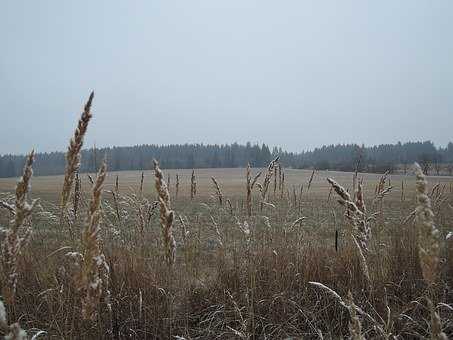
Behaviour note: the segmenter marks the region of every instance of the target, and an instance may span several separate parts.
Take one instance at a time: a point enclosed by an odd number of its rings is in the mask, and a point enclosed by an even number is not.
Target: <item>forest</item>
[[[249,142],[243,145],[237,143],[222,145],[198,144],[144,145],[99,148],[95,147],[81,151],[84,161],[81,166],[80,172],[96,172],[104,157],[108,160],[111,171],[151,169],[151,159],[158,159],[163,169],[222,168],[246,167],[249,162],[254,167],[265,167],[271,159],[279,155],[282,163],[288,168],[351,171],[357,169],[358,171],[380,173],[398,170],[406,172],[410,164],[416,161],[420,163],[425,173],[432,175],[451,175],[453,171],[453,143],[451,142],[445,147],[437,147],[430,141],[367,146],[354,144],[342,144],[323,146],[309,151],[295,152],[287,152],[278,147],[270,147],[265,144],[253,144]],[[65,152],[36,153],[35,175],[58,175],[64,173],[65,163]],[[0,177],[16,177],[20,175],[25,161],[25,155],[13,155],[7,154],[0,156]]]

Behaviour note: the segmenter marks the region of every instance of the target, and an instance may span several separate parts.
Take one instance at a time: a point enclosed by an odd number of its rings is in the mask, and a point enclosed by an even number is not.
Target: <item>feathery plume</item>
[[[260,209],[262,210],[265,202],[266,204],[267,202],[267,193],[272,176],[274,172],[274,168],[278,163],[279,157],[277,157],[269,163],[265,177],[262,184],[261,185],[261,191],[260,189],[261,195],[261,200]]]
[[[87,130],[88,124],[92,116],[91,113],[91,108],[94,92],[91,93],[82,113],[81,117],[78,122],[78,125],[70,142],[66,156],[66,164],[63,187],[61,195],[61,201],[60,205],[61,209],[61,215],[60,222],[63,223],[63,218],[75,176],[75,173],[79,170],[81,157],[80,151],[83,145],[83,140]]]
[[[371,230],[368,221],[366,217],[366,210],[361,187],[361,183],[359,186],[361,191],[356,195],[361,198],[357,200],[356,203],[353,202],[349,193],[340,185],[334,180],[328,177],[327,180],[331,185],[334,190],[341,198],[337,201],[346,207],[346,211],[345,216],[350,221],[353,228],[353,234],[359,241],[359,243],[363,251],[368,252],[368,242],[371,236]]]
[[[251,196],[253,188],[261,174],[261,172],[258,172],[252,180],[251,173],[251,168],[250,163],[248,163],[246,171],[246,198],[247,216],[250,217],[252,213],[252,198]]]
[[[31,215],[36,199],[30,203],[27,202],[27,198],[30,188],[30,183],[33,172],[32,166],[34,159],[34,150],[28,156],[23,170],[23,174],[16,187],[14,213],[14,219],[11,226],[6,233],[6,237],[3,241],[1,249],[3,266],[3,271],[6,276],[5,284],[3,288],[3,294],[8,302],[13,303],[15,298],[16,288],[18,277],[17,269],[20,255],[23,248],[28,242],[31,232],[30,226],[24,226],[27,222],[27,218]]]
[[[90,201],[86,226],[82,236],[83,259],[81,269],[79,280],[79,288],[83,294],[82,305],[82,315],[85,320],[95,320],[101,297],[104,293],[108,300],[109,294],[108,288],[109,274],[109,267],[101,248],[101,243],[99,221],[100,223],[101,213],[100,209],[103,184],[106,177],[106,163],[104,159],[92,189],[92,195]]]
[[[375,192],[375,200],[381,200],[394,188],[389,184],[391,184],[390,179],[388,176],[390,172],[387,170],[380,178],[378,184],[376,185]],[[386,181],[388,182],[388,186],[387,188],[385,187],[386,183]]]
[[[437,276],[437,272],[439,261],[439,252],[440,254],[439,240],[440,234],[434,223],[434,215],[431,208],[431,201],[427,194],[427,182],[424,174],[419,164],[415,163],[416,186],[417,194],[417,205],[415,213],[415,219],[418,231],[419,255],[421,267],[424,279],[431,284],[435,282]]]
[[[163,178],[163,174],[161,170],[157,161],[153,160],[154,164],[155,178],[155,184],[157,193],[160,205],[160,219],[166,254],[166,257],[168,265],[171,266],[174,264],[176,256],[176,243],[175,239],[173,235],[173,227],[174,213],[171,209],[170,194],[167,186]],[[192,175],[194,177],[193,172]]]

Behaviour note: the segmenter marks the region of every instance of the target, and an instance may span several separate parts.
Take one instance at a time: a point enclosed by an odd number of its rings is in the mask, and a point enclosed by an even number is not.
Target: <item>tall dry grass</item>
[[[109,268],[102,249],[102,245],[100,225],[101,213],[101,199],[103,184],[107,173],[105,159],[100,168],[93,186],[90,200],[86,225],[82,235],[82,252],[79,257],[81,263],[79,263],[80,271],[77,280],[78,288],[82,295],[82,315],[84,319],[93,320],[96,318],[99,311],[100,300],[103,295],[109,300],[109,293],[108,289],[109,281]]]
[[[75,177],[80,167],[81,155],[81,151],[83,144],[84,137],[87,131],[88,125],[92,117],[91,110],[92,101],[95,93],[92,91],[86,103],[73,136],[70,141],[66,155],[66,163],[63,186],[61,194],[61,200],[60,204],[61,210],[60,224],[63,224],[66,212],[67,205],[70,195]]]
[[[416,167],[416,187],[407,181],[404,186],[404,200],[391,189],[391,174],[387,173],[375,183],[366,183],[357,170],[349,184],[329,177],[330,191],[314,179],[317,172],[312,171],[305,189],[285,184],[285,171],[282,164],[275,160],[264,170],[264,180],[259,184],[260,170],[253,174],[249,164],[245,174],[245,192],[231,193],[226,182],[213,177],[214,197],[210,199],[211,189],[197,188],[195,172],[185,180],[176,175],[173,200],[162,169],[154,161],[154,183],[142,173],[130,191],[120,180],[121,174],[106,185],[107,165],[103,162],[96,178],[78,173],[80,148],[74,146],[68,165],[68,176],[63,191],[70,190],[65,204],[42,201],[32,209],[29,186],[32,173],[33,153],[29,156],[14,198],[2,194],[0,202],[0,224],[11,223],[2,237],[1,287],[4,304],[0,301],[0,334],[8,339],[24,339],[31,336],[61,339],[342,339],[445,339],[453,336],[453,250],[453,196],[442,185],[430,186],[420,169]],[[66,211],[74,235],[61,228],[68,221],[57,218],[62,207],[66,207],[73,192],[72,215]],[[70,147],[82,138],[89,120],[90,104],[84,109],[83,128],[77,130]],[[190,187],[187,197],[179,191],[180,185]],[[375,185],[375,193],[366,188]],[[152,194],[147,194],[147,187],[153,188]],[[352,184],[353,193],[345,189]],[[340,204],[332,201],[335,194]],[[286,172],[291,179],[293,169]]]
[[[19,274],[18,268],[21,255],[24,249],[29,243],[32,230],[30,218],[33,209],[37,201],[33,200],[30,204],[27,200],[29,194],[31,179],[33,172],[32,166],[34,159],[34,150],[27,157],[22,176],[16,186],[14,207],[8,203],[4,204],[10,211],[14,217],[10,224],[9,228],[5,233],[4,239],[1,244],[2,266],[2,294],[8,303],[14,303],[16,295],[17,282]]]
[[[431,208],[431,201],[427,194],[427,182],[420,166],[415,162],[415,174],[417,179],[416,183],[417,195],[417,204],[415,216],[416,226],[417,224],[419,255],[423,276],[426,281],[431,284],[435,283],[437,276],[438,267],[440,259],[440,234],[434,223],[434,215]]]
[[[160,204],[160,220],[162,231],[167,262],[170,266],[174,265],[176,257],[176,243],[175,239],[173,235],[173,230],[174,212],[171,210],[170,195],[167,185],[164,180],[162,171],[160,170],[158,162],[154,159],[155,184],[158,195],[158,199]]]

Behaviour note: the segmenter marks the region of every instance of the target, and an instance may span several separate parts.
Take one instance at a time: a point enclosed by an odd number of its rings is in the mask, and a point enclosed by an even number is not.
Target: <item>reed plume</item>
[[[415,212],[415,220],[418,232],[418,242],[419,256],[423,277],[428,284],[432,284],[436,281],[439,261],[440,248],[439,243],[440,234],[434,223],[434,215],[431,208],[431,201],[427,193],[427,182],[424,174],[419,164],[415,163],[416,186],[417,196],[417,206]]]
[[[351,222],[352,230],[351,229],[352,234],[358,241],[362,250],[366,253],[368,250],[368,243],[371,236],[371,230],[369,226],[369,221],[366,215],[366,209],[364,199],[363,200],[362,183],[359,184],[359,189],[356,195],[356,202],[353,202],[349,193],[340,185],[334,180],[328,177],[327,180],[340,198],[338,202],[346,207],[345,217]]]
[[[279,157],[276,157],[275,159],[270,162],[267,168],[266,174],[260,189],[261,194],[261,198],[260,209],[262,210],[265,203],[267,203],[267,194],[269,186],[272,176],[274,173],[274,166],[275,168],[277,163],[278,164]]]
[[[175,262],[176,256],[176,243],[175,239],[173,235],[173,229],[174,213],[171,209],[170,194],[166,183],[163,178],[163,174],[161,170],[157,161],[153,160],[154,164],[155,178],[155,184],[158,195],[160,206],[160,222],[161,224],[167,262],[169,266],[173,266]]]
[[[91,93],[82,113],[81,117],[78,122],[78,125],[70,142],[66,155],[66,163],[63,186],[60,205],[61,211],[60,223],[62,224],[66,208],[76,173],[80,167],[81,156],[80,152],[83,145],[84,136],[85,136],[89,122],[92,117],[91,112],[91,108],[94,92]]]
[[[389,173],[388,169],[380,178],[375,190],[375,199],[379,199],[382,200],[392,189],[391,183],[389,178],[388,177]],[[386,182],[388,180],[388,186],[386,189]]]
[[[102,250],[99,224],[101,217],[101,196],[107,168],[105,159],[100,168],[93,186],[91,198],[89,205],[87,220],[85,229],[82,235],[82,249],[83,249],[81,270],[78,281],[79,289],[83,293],[82,302],[82,317],[86,320],[94,320],[98,313],[98,308],[102,295],[106,296],[107,302],[109,297],[108,285],[109,281],[109,268]]]
[[[252,190],[261,174],[261,172],[258,172],[252,180],[251,168],[250,163],[248,163],[246,171],[246,198],[247,216],[250,217],[252,213]]]
[[[27,221],[31,214],[37,200],[34,200],[30,203],[26,202],[30,188],[30,184],[33,173],[32,167],[34,159],[34,150],[28,156],[24,167],[22,176],[16,186],[14,212],[14,218],[9,229],[7,231],[1,247],[3,269],[3,273],[6,277],[4,281],[3,290],[3,295],[8,303],[13,303],[15,299],[16,289],[18,278],[18,266],[21,253],[28,242],[31,234],[31,230],[30,221]]]
[[[368,245],[371,235],[371,230],[369,226],[369,222],[366,216],[366,210],[362,192],[361,183],[359,186],[359,190],[356,196],[356,202],[353,202],[349,193],[344,188],[331,178],[327,178],[327,180],[335,191],[341,198],[337,201],[346,207],[345,217],[350,221],[351,228],[349,231],[349,235],[355,248],[356,248],[361,269],[364,276],[366,278],[367,286],[371,289],[371,281],[368,266],[365,255],[368,251]]]

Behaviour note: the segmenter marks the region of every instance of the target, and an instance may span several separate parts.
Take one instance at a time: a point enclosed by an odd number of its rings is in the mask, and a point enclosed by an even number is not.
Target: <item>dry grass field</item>
[[[416,164],[407,176],[292,170],[275,160],[265,169],[224,169],[162,170],[150,159],[150,171],[108,173],[108,162],[101,165],[98,174],[78,174],[82,143],[90,118],[91,96],[68,148],[65,176],[32,177],[33,153],[29,155],[21,180],[0,179],[1,272],[0,333],[7,339],[338,339],[446,339],[453,337],[453,204],[452,179],[447,177],[425,177]]]
[[[222,185],[224,196],[239,198],[244,196],[246,169],[242,168],[214,169],[196,169],[198,197],[208,199],[213,193],[213,185],[211,177],[216,178]],[[346,188],[352,186],[353,173],[333,171],[315,171],[310,190],[310,196],[315,196],[320,198],[329,196],[330,186],[326,178],[331,177]],[[59,200],[63,183],[64,176],[40,176],[33,179],[31,196],[55,202]],[[108,173],[104,183],[105,190],[112,190],[118,175],[120,190],[125,194],[139,189],[141,176],[141,171],[121,171]],[[163,169],[166,181],[170,175],[170,191],[174,191],[176,173],[180,178],[180,188],[179,197],[190,198],[190,181],[192,170],[188,169]],[[415,177],[409,171],[407,175],[390,175],[390,184],[394,187],[386,199],[400,201],[401,197],[401,189],[402,181],[407,188],[407,196],[414,195]],[[307,185],[313,170],[286,169],[285,174],[286,190],[296,187],[299,195],[300,185]],[[361,173],[359,178],[363,178],[365,194],[374,195],[375,186],[381,175]],[[154,174],[152,170],[144,171],[145,184],[143,188],[144,195],[149,196],[155,195]],[[446,185],[446,191],[451,192],[453,184],[453,177],[444,176],[427,177],[431,189],[436,184]],[[0,178],[0,192],[14,192],[17,182],[17,178]],[[90,188],[90,183],[88,179],[88,174],[81,174],[82,188],[88,192]],[[254,171],[263,171],[266,169],[254,169]],[[153,162],[150,160],[150,169]]]
[[[78,264],[73,263],[72,255],[85,245],[80,236],[86,227],[91,184],[86,173],[80,175],[81,188],[79,214],[74,216],[74,194],[71,195],[68,221],[59,221],[59,205],[63,176],[36,177],[32,179],[30,199],[39,198],[31,221],[33,233],[17,263],[18,279],[14,304],[8,306],[9,319],[18,321],[31,335],[43,330],[39,337],[75,339],[116,338],[244,339],[317,338],[333,339],[350,334],[351,314],[332,294],[308,282],[319,282],[335,290],[346,300],[349,290],[364,315],[356,315],[363,338],[383,338],[383,332],[391,338],[429,338],[431,333],[430,312],[426,296],[436,302],[444,332],[452,333],[451,258],[443,260],[439,276],[443,279],[430,286],[425,285],[416,250],[416,227],[413,219],[406,220],[416,206],[415,176],[389,175],[385,185],[394,187],[382,200],[376,198],[375,189],[382,175],[362,174],[365,200],[369,214],[378,213],[372,223],[366,261],[371,282],[366,279],[358,256],[348,237],[350,221],[344,217],[345,208],[338,204],[326,178],[332,177],[351,192],[354,173],[316,171],[309,189],[308,184],[313,171],[286,169],[284,193],[278,187],[274,196],[272,177],[266,201],[270,204],[260,208],[261,195],[256,187],[252,193],[252,216],[246,216],[246,169],[197,169],[195,173],[198,188],[194,200],[190,199],[191,170],[164,170],[164,180],[170,175],[169,190],[175,215],[172,227],[176,246],[175,264],[168,267],[158,208],[151,203],[157,199],[153,171],[144,171],[143,200],[138,200],[141,178],[141,172],[108,173],[102,194],[99,240],[109,268],[108,301],[102,292],[96,300],[94,319],[82,317],[84,294],[77,285]],[[443,237],[453,229],[451,177],[430,177],[428,190],[443,190],[434,212]],[[17,179],[0,179],[0,198],[12,204]],[[211,176],[217,180],[223,197],[221,206]],[[0,223],[6,227],[10,216],[3,208]],[[179,177],[178,197],[176,197],[176,173]],[[255,173],[267,169],[251,169]],[[402,181],[405,188],[402,196]]]

